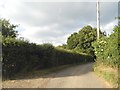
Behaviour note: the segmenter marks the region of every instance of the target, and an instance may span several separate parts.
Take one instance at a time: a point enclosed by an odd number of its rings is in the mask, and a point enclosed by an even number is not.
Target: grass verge
[[[110,85],[111,86],[114,88],[118,88],[118,80],[119,82],[118,77],[118,70],[116,69],[112,69],[114,68],[107,67],[103,65],[99,65],[101,64],[97,65],[95,63],[94,67],[94,71],[98,76],[103,78],[103,80],[104,78],[106,82],[107,81]]]

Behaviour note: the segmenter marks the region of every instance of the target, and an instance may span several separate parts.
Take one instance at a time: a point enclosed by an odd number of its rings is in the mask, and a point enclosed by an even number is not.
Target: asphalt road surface
[[[67,68],[56,73],[51,74],[44,77],[40,77],[29,79],[13,80],[6,81],[2,84],[4,88],[110,88],[110,87],[105,81],[100,78],[94,73],[92,69],[93,63],[89,63],[87,64],[86,64],[75,66],[68,68]]]

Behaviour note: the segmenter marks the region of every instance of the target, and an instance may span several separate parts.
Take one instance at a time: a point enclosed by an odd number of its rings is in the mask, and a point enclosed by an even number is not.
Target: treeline
[[[110,36],[106,36],[106,33],[101,31],[100,32],[100,41],[96,40],[97,35],[96,30],[97,29],[90,26],[85,26],[78,32],[76,32],[70,35],[67,40],[67,44],[65,44],[61,46],[55,47],[51,44],[46,44],[38,45],[34,43],[28,43],[30,42],[23,39],[16,39],[18,34],[16,30],[14,29],[18,26],[16,25],[10,24],[10,22],[9,21],[4,19],[0,19],[0,23],[2,26],[2,30],[0,33],[0,35],[2,39],[1,43],[2,45],[2,56],[3,60],[2,62],[3,72],[3,76],[9,77],[9,78],[13,76],[18,73],[23,72],[29,72],[32,70],[34,70],[54,67],[62,65],[79,63],[95,61],[93,60],[96,59],[96,65],[104,64],[104,65],[116,68],[119,64],[120,66],[119,55],[119,47],[120,43],[118,43],[118,36],[120,28],[120,26],[115,26],[114,31]]]
[[[100,29],[100,38],[101,39],[97,40],[97,29],[90,26],[85,26],[81,29],[80,30],[80,31],[74,33],[69,36],[67,40],[67,44],[62,44],[64,45],[58,47],[62,48],[67,49],[78,52],[78,53],[80,52],[81,53],[85,53],[94,57],[97,60],[95,60],[98,65],[102,64],[106,66],[109,66],[114,68],[118,68],[118,67],[120,64],[120,59],[119,61],[120,55],[120,40],[119,36],[120,30],[120,23],[119,21],[119,25],[114,26],[112,34],[111,34],[107,36],[105,30],[103,33]]]
[[[12,77],[16,74],[21,72],[22,73],[30,72],[32,70],[42,69],[54,67],[62,65],[71,64],[81,63],[86,62],[90,62],[94,60],[94,58],[90,55],[80,54],[76,52],[70,51],[69,51],[62,49],[57,48],[50,44],[47,44],[37,45],[34,43],[30,43],[27,41],[23,39],[16,39],[17,35],[17,32],[15,31],[16,25],[14,25],[10,24],[8,20],[2,19],[4,20],[0,20],[0,22],[2,25],[2,36],[1,34],[2,40],[2,59],[3,57],[2,66],[2,71],[3,77],[11,78]]]
[[[97,35],[96,31],[97,33],[97,29],[92,27],[88,25],[89,26],[85,26],[77,32],[75,32],[69,36],[67,40],[67,44],[66,45],[64,44],[61,46],[58,47],[62,48],[67,49],[81,53],[85,53],[89,55],[92,55],[95,59],[96,57],[96,56],[94,52],[94,47],[92,45],[93,42],[96,42]],[[107,35],[106,34],[106,33],[101,31],[100,29],[100,38]]]

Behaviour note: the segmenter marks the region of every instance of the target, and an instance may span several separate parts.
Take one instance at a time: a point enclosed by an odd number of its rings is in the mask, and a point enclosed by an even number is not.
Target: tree
[[[98,30],[96,28],[92,28],[92,27],[88,25],[89,26],[85,26],[77,33],[70,34],[72,35],[68,38],[67,43],[67,47],[70,49],[75,49],[77,51],[89,54],[94,56],[94,50],[92,49],[94,49],[92,45],[92,42],[96,41],[97,35],[96,31]],[[100,37],[105,36],[103,32],[100,31]]]
[[[70,34],[72,35],[68,37],[67,42],[67,47],[68,49],[72,49],[76,48],[79,42],[79,36],[78,35],[80,34],[76,33],[72,33],[74,34]]]
[[[1,27],[2,30],[0,31],[4,37],[10,37],[14,38],[17,37],[18,33],[17,35],[17,31],[15,31],[15,27],[16,29],[17,25],[10,24],[9,20],[4,19],[0,19],[0,23]]]

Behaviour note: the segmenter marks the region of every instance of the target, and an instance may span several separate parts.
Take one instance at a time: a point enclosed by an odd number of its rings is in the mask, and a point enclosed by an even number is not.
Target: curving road
[[[54,73],[50,75],[48,75],[44,77],[40,77],[35,79],[29,79],[19,80],[15,80],[3,82],[3,87],[10,88],[26,88],[24,87],[29,88],[110,88],[110,87],[105,81],[101,79],[97,76],[96,76],[92,70],[92,67],[93,63],[89,63],[89,64],[80,65],[71,67],[60,71],[56,73]]]

